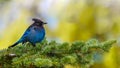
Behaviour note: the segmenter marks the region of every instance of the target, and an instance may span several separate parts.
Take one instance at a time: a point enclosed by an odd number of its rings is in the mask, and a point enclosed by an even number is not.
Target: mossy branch
[[[103,42],[101,44],[98,40],[92,39],[86,42],[82,41],[73,42],[72,44],[70,44],[66,42],[62,43],[58,43],[54,41],[49,42],[46,40],[45,40],[41,43],[36,45],[38,46],[34,47],[33,47],[29,44],[25,44],[23,47],[21,44],[15,47],[9,49],[5,49],[0,51],[0,67],[6,68],[10,67],[17,68],[15,67],[20,68],[22,67],[27,68],[34,68],[38,67],[47,68],[63,68],[65,65],[69,64],[75,66],[73,65],[78,65],[83,68],[89,68],[93,63],[94,65],[94,55],[96,52],[99,53],[103,53],[109,51],[110,47],[111,49],[112,44],[116,42],[116,40],[112,40]]]

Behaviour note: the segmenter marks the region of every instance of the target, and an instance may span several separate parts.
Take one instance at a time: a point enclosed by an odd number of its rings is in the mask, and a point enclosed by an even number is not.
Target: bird
[[[48,23],[44,22],[38,18],[33,18],[31,19],[35,22],[29,26],[19,40],[12,45],[7,48],[9,48],[13,47],[20,43],[24,44],[24,43],[28,42],[32,44],[32,46],[36,46],[36,42],[37,43],[41,42],[44,38],[46,33],[45,32],[44,26],[43,25]]]

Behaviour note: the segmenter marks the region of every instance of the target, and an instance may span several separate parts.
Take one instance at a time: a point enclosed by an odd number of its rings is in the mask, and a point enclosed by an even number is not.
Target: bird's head
[[[44,22],[37,18],[34,18],[32,19],[36,25],[41,25],[39,26],[46,24],[48,24]]]

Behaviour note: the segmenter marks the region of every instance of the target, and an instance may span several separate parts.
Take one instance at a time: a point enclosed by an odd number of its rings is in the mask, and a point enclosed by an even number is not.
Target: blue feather
[[[34,19],[35,22],[30,26],[28,28],[24,33],[20,39],[14,44],[11,46],[9,47],[13,47],[20,43],[24,43],[23,44],[27,42],[30,42],[34,47],[35,45],[35,44],[40,42],[44,39],[45,35],[45,30],[43,26],[43,24],[47,24],[38,19]]]

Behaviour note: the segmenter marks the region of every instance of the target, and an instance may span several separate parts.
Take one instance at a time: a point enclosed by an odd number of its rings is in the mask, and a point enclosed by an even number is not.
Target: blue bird
[[[35,18],[31,19],[35,22],[34,23],[28,27],[26,31],[25,31],[23,35],[17,42],[10,46],[9,45],[9,49],[11,47],[13,47],[20,43],[25,44],[23,43],[30,42],[33,46],[37,45],[35,44],[38,43],[42,41],[44,39],[45,35],[45,30],[43,26],[44,24],[48,24],[46,23],[45,23],[39,19]]]

